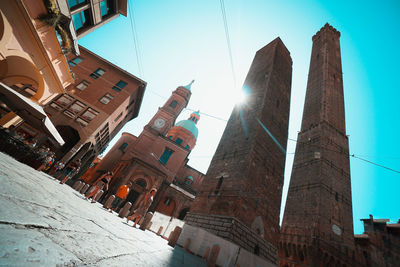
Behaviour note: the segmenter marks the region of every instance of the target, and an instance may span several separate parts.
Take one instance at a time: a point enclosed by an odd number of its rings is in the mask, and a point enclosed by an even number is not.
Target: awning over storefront
[[[6,85],[0,82],[0,100],[4,102],[10,109],[24,120],[33,127],[46,133],[61,145],[65,143],[61,136],[56,129],[40,105],[17,92]]]

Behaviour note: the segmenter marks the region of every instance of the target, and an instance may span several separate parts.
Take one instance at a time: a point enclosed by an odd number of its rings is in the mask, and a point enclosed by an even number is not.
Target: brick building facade
[[[98,164],[81,178],[88,183],[92,183],[106,171],[113,171],[114,175],[111,181],[108,195],[115,194],[120,186],[131,182],[133,187],[126,200],[130,202],[135,206],[142,195],[154,188],[158,190],[150,210],[160,212],[166,215],[183,219],[190,207],[197,190],[203,179],[203,174],[188,165],[188,155],[195,145],[197,139],[198,131],[196,124],[200,117],[199,112],[193,112],[189,119],[175,123],[177,117],[187,105],[191,95],[191,84],[184,86],[179,86],[172,94],[166,103],[161,107],[150,121],[144,128],[143,132],[138,136],[123,132],[122,136],[112,148]]]
[[[81,159],[83,164],[82,172],[84,172],[94,159],[98,155],[106,148],[109,142],[125,124],[138,116],[139,111],[144,93],[146,83],[138,78],[88,50],[80,46],[81,53],[78,57],[71,53],[68,56],[70,66],[75,76],[75,83],[66,88],[66,92],[53,99],[44,109],[66,142],[61,148],[55,150],[57,159],[61,159],[65,162],[69,160]]]
[[[392,267],[399,266],[400,262],[400,220],[396,223],[389,223],[389,219],[375,219],[370,214],[370,218],[361,220],[364,224],[364,233],[359,235],[355,235],[355,247],[359,262],[368,267],[377,266],[383,266]]]
[[[312,37],[313,44],[301,130],[298,135],[298,140],[282,226],[279,258],[281,266],[328,266],[335,264],[354,266],[354,245],[351,189],[348,138],[346,134],[340,44],[340,33],[330,25],[326,25]]]
[[[248,94],[248,98],[245,105],[236,105],[231,115],[203,183],[188,216],[184,219],[190,225],[203,228],[211,233],[224,238],[272,263],[277,263],[276,253],[279,236],[279,217],[285,161],[285,152],[288,134],[288,125],[290,101],[292,62],[289,52],[281,40],[279,37],[257,52],[249,71],[243,87]]]

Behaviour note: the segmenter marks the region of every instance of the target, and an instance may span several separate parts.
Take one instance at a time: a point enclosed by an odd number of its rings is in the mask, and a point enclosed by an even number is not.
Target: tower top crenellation
[[[334,35],[338,38],[340,38],[341,33],[328,23],[326,23],[312,38],[313,42],[316,38],[318,38],[322,35],[329,33],[330,33]]]

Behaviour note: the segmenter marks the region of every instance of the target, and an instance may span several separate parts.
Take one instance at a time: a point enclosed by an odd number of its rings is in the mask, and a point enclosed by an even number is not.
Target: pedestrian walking
[[[89,193],[86,197],[85,200],[92,198],[92,203],[95,203],[96,196],[99,192],[100,190],[104,189],[104,193],[105,192],[108,190],[109,182],[110,182],[113,175],[113,173],[109,171],[100,177],[94,185],[94,187]]]
[[[62,179],[59,184],[63,184],[65,183],[79,171],[80,167],[80,161],[79,159],[76,161],[70,162],[64,170],[62,174],[61,180]]]
[[[61,160],[57,162],[56,162],[53,167],[49,173],[51,175],[55,178],[59,176],[62,172],[62,171],[65,166],[65,165]]]
[[[119,207],[129,194],[132,183],[129,182],[128,184],[124,185],[121,186],[118,191],[109,211],[111,212],[119,208]]]
[[[145,194],[143,199],[139,202],[138,208],[135,210],[133,215],[127,217],[127,222],[128,224],[129,220],[135,221],[134,222],[133,228],[134,226],[136,229],[136,226],[139,220],[146,215],[148,209],[152,203],[153,201],[154,195],[156,194],[157,190],[154,188],[152,188],[149,192]]]

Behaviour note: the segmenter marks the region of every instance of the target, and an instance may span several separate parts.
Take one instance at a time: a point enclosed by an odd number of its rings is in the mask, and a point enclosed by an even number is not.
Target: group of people
[[[73,177],[79,172],[81,165],[81,161],[82,160],[78,159],[74,161],[70,161],[65,167],[65,164],[61,161],[57,162],[53,167],[54,167],[54,172],[53,177],[54,177],[59,180],[60,180],[60,184],[63,184]]]
[[[139,200],[137,206],[132,215],[127,217],[127,223],[131,220],[134,221],[134,226],[135,228],[140,219],[146,215],[147,211],[151,205],[154,197],[157,191],[154,187],[150,191],[143,195],[142,199]],[[109,171],[101,176],[94,184],[89,192],[84,199],[89,200],[92,198],[91,202],[95,204],[97,196],[102,189],[105,193],[108,189],[113,173]],[[127,197],[129,193],[132,186],[132,182],[128,182],[127,184],[120,186],[111,205],[112,206],[108,209],[111,213],[115,210],[121,208],[124,201]]]

